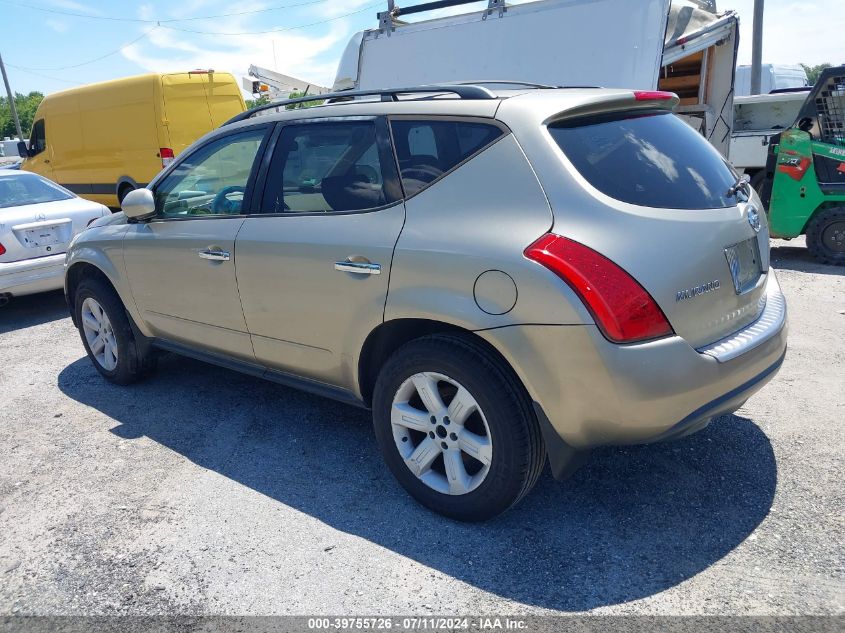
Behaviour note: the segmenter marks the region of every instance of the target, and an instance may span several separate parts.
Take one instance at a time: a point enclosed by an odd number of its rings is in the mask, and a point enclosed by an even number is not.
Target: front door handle
[[[198,254],[200,258],[213,261],[230,261],[230,254],[228,251],[216,250],[199,250]]]
[[[357,274],[379,275],[381,271],[381,264],[373,263],[366,261],[353,261],[347,260],[340,262],[335,262],[334,268],[339,271]]]

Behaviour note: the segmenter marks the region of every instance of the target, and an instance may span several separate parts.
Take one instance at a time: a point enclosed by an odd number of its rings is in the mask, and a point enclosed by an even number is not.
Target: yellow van
[[[44,98],[36,113],[28,147],[21,149],[25,156],[22,168],[49,178],[85,198],[115,207],[129,191],[144,186],[177,155],[195,140],[246,108],[238,83],[231,74],[203,70],[179,73],[149,74],[88,85],[51,94]]]

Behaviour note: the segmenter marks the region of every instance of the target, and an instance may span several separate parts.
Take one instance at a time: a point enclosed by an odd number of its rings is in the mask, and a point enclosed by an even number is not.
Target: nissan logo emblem
[[[750,205],[747,208],[747,218],[749,225],[756,231],[754,232],[759,232],[761,226],[759,214],[757,210],[754,206]]]

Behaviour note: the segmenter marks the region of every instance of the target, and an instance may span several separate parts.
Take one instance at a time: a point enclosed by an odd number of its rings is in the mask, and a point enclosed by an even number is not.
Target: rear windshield
[[[728,191],[736,181],[737,175],[718,152],[698,133],[677,117],[666,111],[634,114],[630,113],[564,122],[549,126],[550,133],[577,170],[599,191],[618,200],[642,206],[682,209],[704,209],[729,207],[744,199],[744,192],[728,196]]]
[[[36,175],[23,173],[18,173],[13,175],[0,174],[0,208],[4,208],[69,199],[74,197],[72,193]]]

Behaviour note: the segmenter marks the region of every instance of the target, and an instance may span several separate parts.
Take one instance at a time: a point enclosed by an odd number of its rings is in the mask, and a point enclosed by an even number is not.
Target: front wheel
[[[834,265],[845,265],[845,207],[830,207],[822,210],[815,214],[807,226],[806,235],[807,246],[811,254],[822,263]]]
[[[438,513],[463,521],[481,521],[495,517],[520,501],[534,486],[543,466],[545,454],[538,423],[527,396],[511,374],[493,354],[471,338],[459,335],[432,335],[415,340],[400,348],[387,362],[379,375],[373,397],[374,428],[380,448],[391,471],[405,489],[419,502]]]
[[[85,279],[80,283],[75,295],[74,306],[76,319],[85,350],[98,372],[112,382],[123,385],[130,384],[149,374],[155,368],[155,358],[151,352],[142,352],[136,344],[134,335],[123,305],[115,291],[100,279]]]

